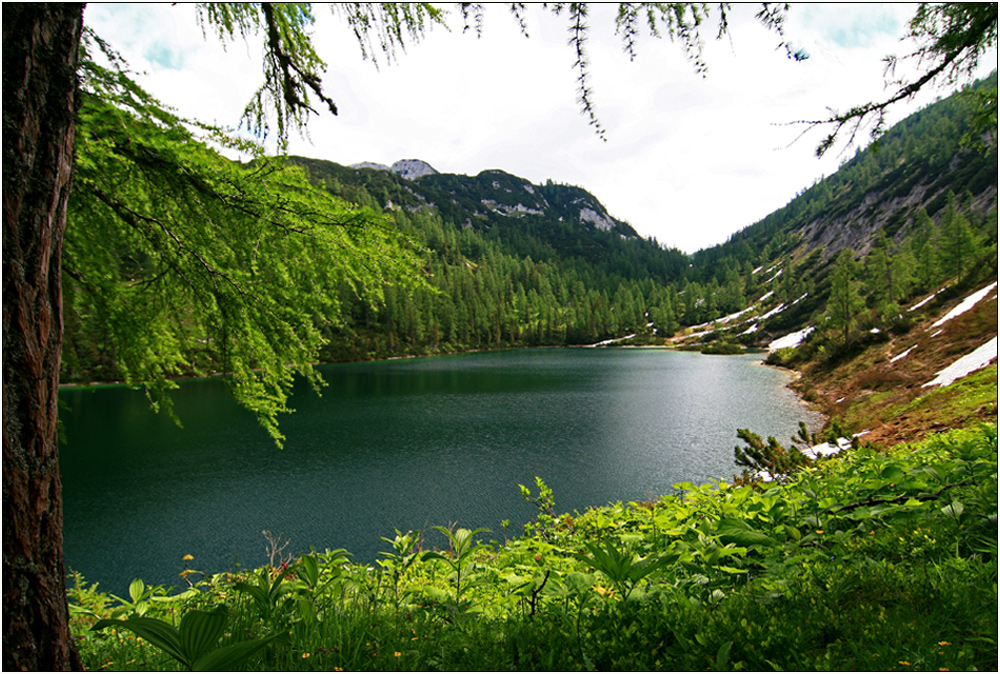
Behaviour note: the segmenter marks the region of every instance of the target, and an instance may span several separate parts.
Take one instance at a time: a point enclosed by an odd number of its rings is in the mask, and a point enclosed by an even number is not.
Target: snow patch
[[[822,443],[809,448],[803,449],[802,453],[806,455],[809,459],[815,460],[821,457],[836,455],[852,446],[852,440],[845,438],[840,438],[834,443]]]
[[[908,309],[908,311],[913,311],[923,306],[929,302],[934,299],[941,290],[938,291],[919,302]]]
[[[997,336],[991,339],[971,353],[959,359],[946,368],[938,372],[936,378],[929,382],[923,384],[922,388],[934,386],[946,386],[967,375],[989,365],[992,361],[997,359],[998,353],[998,345]]]
[[[812,325],[799,331],[775,340],[769,343],[768,350],[773,351],[784,348],[795,348],[811,333],[816,329]]]
[[[998,286],[997,281],[970,295],[943,317],[931,325],[931,328],[938,327],[949,320],[962,314],[970,310],[989,293]]]
[[[731,322],[745,313],[746,313],[752,309],[752,307],[748,307],[744,309],[724,317],[712,320],[692,327],[694,329],[706,328],[710,326],[713,326],[717,323],[721,325]]]
[[[711,333],[711,330],[706,330],[704,331],[696,332],[685,335],[683,335],[683,338],[688,339],[692,339],[697,337],[701,337]]]
[[[917,347],[913,346],[896,356],[890,359],[889,363],[894,363],[901,359],[905,357]]]
[[[592,347],[597,347],[606,346],[618,342],[627,340],[636,337],[636,334],[632,334],[627,336],[619,338],[615,338],[606,340],[590,345]]]
[[[760,320],[765,320],[780,312],[784,310],[786,304],[782,303],[776,307],[762,316]]]

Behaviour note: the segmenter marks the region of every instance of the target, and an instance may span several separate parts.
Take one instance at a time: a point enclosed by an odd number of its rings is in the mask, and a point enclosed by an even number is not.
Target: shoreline
[[[658,349],[668,351],[687,353],[701,353],[693,349],[680,348],[673,344],[659,345],[613,345],[601,346],[582,344],[584,345],[560,345],[521,347],[514,346],[491,349],[479,349],[410,355],[401,355],[365,360],[333,361],[313,363],[312,367],[319,367],[365,363],[373,363],[487,353],[516,350],[541,349]],[[775,369],[789,374],[791,378],[785,386],[791,390],[806,409],[821,415],[824,427],[829,423],[831,416],[828,411],[818,404],[807,400],[795,386],[802,378],[803,372],[782,366],[767,363],[764,357],[756,365]],[[94,389],[119,386],[140,390],[147,388],[140,384],[131,384],[121,381],[95,381],[87,383],[59,382],[58,391],[73,389]],[[226,373],[216,372],[205,375],[183,375],[167,378],[169,382],[195,381],[224,378]],[[739,354],[701,354],[708,356],[725,356],[729,355],[742,356],[768,353],[767,349],[746,349]]]

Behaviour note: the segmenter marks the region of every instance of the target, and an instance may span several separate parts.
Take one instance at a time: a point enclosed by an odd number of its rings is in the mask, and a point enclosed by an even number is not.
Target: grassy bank
[[[343,551],[314,552],[239,576],[184,571],[179,591],[133,583],[130,597],[113,598],[80,580],[70,592],[74,632],[89,669],[247,668],[261,670],[374,670],[677,669],[995,670],[997,665],[997,439],[995,422],[884,450],[859,448],[802,470],[782,482],[740,487],[683,485],[683,492],[649,502],[612,505],[557,517],[552,495],[541,481],[525,494],[540,507],[538,517],[519,538],[489,543],[504,534],[459,530],[387,534],[386,554],[375,567],[351,564]],[[429,549],[430,540],[448,541],[440,550]]]

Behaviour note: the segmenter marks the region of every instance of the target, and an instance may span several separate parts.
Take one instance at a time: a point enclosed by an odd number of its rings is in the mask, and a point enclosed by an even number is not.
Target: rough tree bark
[[[2,235],[3,405],[3,670],[39,670],[83,669],[69,632],[62,543],[62,503],[57,448],[57,396],[62,333],[60,272],[63,239],[73,163],[78,49],[83,19],[83,5],[8,3],[3,8],[3,231]]]

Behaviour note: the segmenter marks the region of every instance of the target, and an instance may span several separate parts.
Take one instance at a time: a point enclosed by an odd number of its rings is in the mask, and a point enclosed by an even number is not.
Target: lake
[[[289,552],[345,548],[359,561],[373,563],[379,551],[392,549],[379,538],[435,525],[490,528],[494,539],[503,540],[502,520],[509,520],[512,536],[536,513],[520,496],[518,484],[534,487],[538,475],[553,489],[558,513],[619,501],[643,500],[671,492],[674,483],[730,480],[737,470],[732,457],[739,427],[788,442],[802,420],[815,430],[822,421],[787,389],[790,374],[761,365],[762,355],[713,356],[657,349],[537,349],[329,366],[320,369],[328,385],[319,398],[304,384],[292,398],[295,413],[281,418],[286,447],[278,450],[249,413],[234,403],[219,378],[182,382],[174,406],[184,428],[151,411],[143,394],[121,386],[63,389],[60,416],[66,441],[61,450],[66,564],[106,590],[123,595],[131,578],[178,586],[183,555],[192,554],[191,568],[212,573],[266,563],[265,529],[291,541]]]

